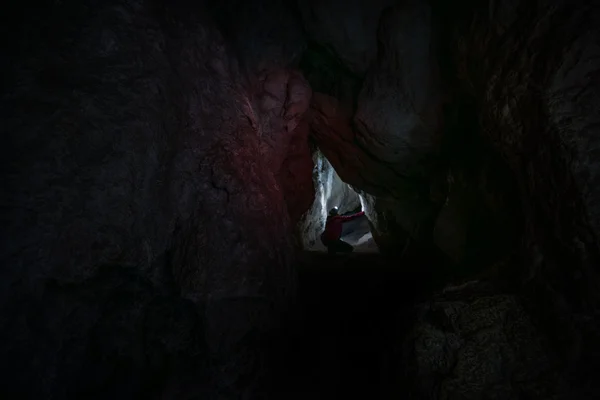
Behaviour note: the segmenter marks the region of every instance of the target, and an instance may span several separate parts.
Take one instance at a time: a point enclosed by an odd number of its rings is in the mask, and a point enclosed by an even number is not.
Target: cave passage
[[[333,167],[325,157],[317,153],[318,160],[314,171],[317,190],[312,209],[308,211],[307,216],[326,215],[333,208],[337,208],[340,215],[351,215],[363,211],[363,202],[358,194],[347,184],[341,179]],[[373,238],[369,221],[365,215],[343,223],[342,232],[340,239],[354,247],[353,252],[372,253],[378,253],[379,249]],[[324,229],[325,219],[317,219],[322,222],[314,227],[318,231],[308,235],[318,239],[311,242],[309,238],[305,238],[304,242],[308,244],[305,249],[323,252],[327,250],[319,238],[320,234]],[[307,225],[306,219],[298,224]]]
[[[415,0],[63,0],[32,2],[11,0],[0,15],[2,60],[0,99],[0,399],[71,400],[267,400],[308,399],[596,400],[600,398],[600,13],[599,0],[479,1]],[[342,215],[363,210],[366,216],[344,224],[341,238],[355,247],[354,253],[329,255],[319,239],[332,206]]]
[[[341,239],[354,246],[354,252],[376,253],[380,251],[374,241],[372,233],[370,229],[368,218],[365,215],[354,220],[346,222],[343,226],[343,230]],[[355,212],[361,211],[359,208]]]
[[[321,234],[325,228],[327,216],[331,209],[337,208],[339,215],[351,215],[365,210],[365,203],[360,194],[355,191],[352,187],[342,180],[333,166],[320,150],[316,149],[313,155],[314,162],[313,179],[315,187],[315,196],[310,208],[298,223],[298,231],[302,233],[302,240],[303,248],[308,251],[325,252],[326,248],[320,239]],[[378,253],[379,249],[373,237],[370,223],[366,215],[343,223],[342,232],[340,239],[354,247],[354,252],[369,253]]]
[[[402,344],[399,338],[405,337],[413,318],[415,302],[424,297],[435,283],[426,267],[419,264],[425,259],[419,254],[419,260],[395,259],[380,253],[371,233],[371,225],[366,215],[344,223],[341,239],[355,247],[350,254],[328,254],[325,246],[318,239],[305,248],[295,266],[298,272],[298,293],[281,337],[283,351],[278,362],[281,367],[277,376],[277,398],[293,399],[392,398],[406,393],[396,374],[401,371],[398,365]],[[340,210],[340,215],[351,215],[363,210],[365,203],[361,196],[342,180],[326,158],[318,151],[314,174],[316,186],[316,197],[308,216],[322,216],[335,206]],[[323,228],[323,221],[314,228],[318,237]],[[315,217],[307,221],[315,224]]]

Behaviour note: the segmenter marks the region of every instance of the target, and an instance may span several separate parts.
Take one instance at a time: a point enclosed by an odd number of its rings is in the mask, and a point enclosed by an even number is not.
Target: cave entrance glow
[[[302,222],[304,235],[303,240],[305,248],[312,251],[328,251],[320,239],[320,235],[324,231],[328,213],[333,207],[337,207],[341,216],[350,215],[364,210],[364,203],[359,194],[341,179],[327,159],[318,150],[314,157],[315,165],[314,175],[316,192],[315,200],[311,209],[307,214],[306,219]],[[362,216],[351,221],[347,221],[343,225],[340,239],[354,247],[354,252],[379,252],[371,234],[369,222],[366,216]]]

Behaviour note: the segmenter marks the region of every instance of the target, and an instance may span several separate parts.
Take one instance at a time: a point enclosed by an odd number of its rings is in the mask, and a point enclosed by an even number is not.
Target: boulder
[[[377,60],[368,72],[357,100],[357,109],[352,121],[357,128],[356,137],[356,145],[379,160],[382,164],[401,177],[426,179],[431,176],[441,142],[443,123],[443,94],[438,67],[437,43],[431,9],[424,1],[409,1],[387,10],[378,27],[379,53]]]
[[[471,282],[455,287],[448,287],[429,302],[418,307],[417,320],[404,345],[405,364],[407,368],[406,383],[411,386],[403,388],[408,398],[456,398],[513,399],[522,397],[540,399],[567,398],[568,386],[562,375],[555,355],[546,347],[546,338],[538,330],[521,304],[521,300],[513,295],[500,294],[484,282]]]
[[[311,39],[332,50],[346,67],[358,75],[364,75],[377,54],[377,40],[376,33],[380,18],[386,8],[396,2],[392,0],[378,0],[367,3],[359,0],[344,1],[336,0],[328,0],[322,1],[310,0],[308,1],[298,1],[298,7],[302,16],[302,21],[305,29]]]
[[[101,398],[166,397],[183,392],[189,397],[241,398],[265,392],[270,336],[296,284],[292,266],[292,222],[309,207],[311,166],[303,118],[311,93],[300,74],[279,66],[263,76],[248,76],[237,54],[201,5],[184,2],[117,1],[99,4],[84,2],[47,2],[44,6],[6,13],[2,21],[16,34],[2,39],[6,50],[0,117],[7,145],[2,147],[2,198],[0,301],[2,384],[4,393],[17,393],[26,398]],[[294,186],[304,200],[296,203],[288,199]]]

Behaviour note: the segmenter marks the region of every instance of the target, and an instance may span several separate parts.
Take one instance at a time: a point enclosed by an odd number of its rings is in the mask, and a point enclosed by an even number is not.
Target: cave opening
[[[407,0],[178,0],[42,1],[39,5],[13,0],[0,15],[3,81],[0,92],[0,182],[0,397],[8,399],[346,399],[600,399],[600,140],[599,129],[600,11],[597,0],[479,1]],[[364,211],[365,215],[343,225],[340,238],[355,247],[351,254],[329,254],[320,239],[329,211],[336,206],[343,217]]]
[[[314,167],[313,172],[313,178],[315,190],[315,198],[310,208],[298,224],[297,230],[302,237],[302,247],[308,251],[328,251],[321,237],[325,229],[328,215],[334,208],[337,215],[348,217],[364,211],[366,203],[359,193],[341,179],[334,168],[321,151],[316,148],[313,154]],[[352,252],[380,252],[374,240],[369,222],[365,215],[343,223],[340,239],[353,247]]]

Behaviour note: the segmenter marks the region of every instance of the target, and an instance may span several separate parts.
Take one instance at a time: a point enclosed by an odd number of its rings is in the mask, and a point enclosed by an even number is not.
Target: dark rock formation
[[[291,5],[294,0],[260,0],[253,2],[241,0],[205,0],[204,3],[208,4],[215,21],[220,31],[228,42],[245,70],[250,71],[249,78],[255,77],[264,72],[279,67],[285,67],[299,61],[306,44],[306,39],[303,34],[301,17]]]
[[[310,209],[314,202],[315,196],[315,188],[311,171],[314,166],[308,141],[309,127],[307,119],[303,119],[298,127],[293,131],[291,141],[287,151],[287,155],[279,171],[278,180],[281,184],[290,219],[292,226],[296,226],[304,214],[305,210]]]
[[[311,104],[312,116],[311,125],[313,137],[324,155],[332,164],[343,181],[351,185],[378,196],[400,195],[401,191],[410,185],[402,181],[398,181],[397,176],[389,167],[356,145],[356,133],[351,124],[351,111],[341,106],[335,98],[319,93],[314,93]]]
[[[11,14],[13,34],[3,36],[6,51],[1,118],[6,145],[2,147],[2,190],[1,348],[3,393],[24,398],[169,398],[262,396],[269,333],[295,286],[291,268],[292,224],[310,205],[312,168],[303,113],[309,104],[310,90],[298,73],[273,67],[263,76],[246,76],[238,66],[238,58],[200,6],[185,2],[112,2],[98,4],[87,2],[48,2],[45,6]]]
[[[367,152],[357,144],[357,133],[352,127],[349,116],[349,111],[340,106],[334,98],[315,92],[311,106],[313,114],[312,125],[312,134],[324,154],[335,168],[341,179],[364,193],[365,209],[373,226],[375,238],[381,248],[397,249],[402,246],[407,237],[411,236],[416,239],[432,242],[431,234],[436,216],[440,206],[430,199],[430,181],[400,177],[387,162],[377,158],[376,153]]]
[[[349,1],[331,0],[321,1],[317,0],[297,1],[305,29],[311,39],[332,50],[345,66],[358,75],[364,75],[376,55],[377,47],[376,31],[382,11],[396,2],[392,0],[379,0],[367,2],[356,0]]]
[[[474,169],[465,163],[465,159],[458,158],[460,162],[447,172],[446,199],[437,216],[433,232],[434,241],[438,247],[465,269],[460,273],[467,276],[508,258],[518,249],[520,207],[512,179],[500,161],[493,158],[482,149],[476,159],[471,161],[478,167]]]
[[[369,69],[357,99],[356,111],[340,103],[334,98],[320,94],[314,96],[312,107],[314,112],[313,133],[317,143],[345,181],[361,190],[378,197],[370,199],[373,227],[379,244],[385,248],[398,248],[396,244],[410,236],[420,241],[432,241],[431,232],[439,205],[432,203],[429,197],[430,178],[435,171],[435,164],[441,142],[442,118],[442,92],[436,56],[436,48],[430,8],[423,3],[413,2],[386,10],[379,25],[378,36],[379,43],[378,56]]]
[[[305,114],[309,106],[311,95],[311,90],[304,78],[296,71],[279,69],[264,77],[262,89],[258,97],[259,106],[257,112],[249,113],[252,125],[257,131],[262,140],[261,155],[264,161],[276,175],[282,186],[283,193],[292,221],[292,227],[296,224],[301,216],[310,206],[314,198],[314,190],[311,173],[313,165],[308,141],[309,129],[308,121]]]
[[[470,96],[477,105],[477,116],[481,133],[508,164],[518,184],[523,213],[522,244],[522,262],[519,272],[529,311],[538,317],[538,321],[552,337],[570,371],[582,377],[597,369],[596,362],[587,356],[597,345],[592,332],[597,331],[599,266],[596,212],[600,198],[596,192],[597,158],[594,154],[598,113],[597,78],[599,66],[597,59],[600,49],[597,42],[600,13],[597,3],[592,1],[577,4],[545,1],[534,3],[520,1],[508,3],[489,2],[478,7],[448,7],[439,3],[438,16],[449,57],[447,61],[454,63],[458,79],[453,81],[461,95]]]
[[[385,352],[399,385],[398,398],[597,398],[600,343],[600,190],[599,163],[600,8],[597,1],[462,1],[423,0],[358,2],[270,0],[258,1],[113,0],[105,2],[64,0],[19,4],[2,14],[3,82],[0,94],[2,205],[0,232],[0,382],[3,398],[274,398],[270,380],[285,367],[280,350],[282,317],[296,288],[296,249],[316,243],[327,209],[336,204],[346,211],[364,207],[382,254],[351,258],[387,267],[408,294],[384,306],[391,323],[379,325],[389,341],[395,338],[404,351]],[[357,307],[363,304],[356,273],[352,295]],[[476,282],[429,294],[450,282],[468,280]],[[310,262],[327,264],[326,255],[313,255]],[[376,279],[390,290],[385,273]],[[411,314],[415,297],[421,305]]]
[[[441,138],[442,128],[442,92],[438,68],[436,43],[430,7],[423,1],[412,1],[388,10],[383,14],[378,33],[379,48],[377,61],[369,70],[358,99],[358,107],[353,119],[357,130],[356,141],[358,146],[373,156],[397,175],[395,180],[399,181],[404,178],[427,178],[430,174]]]
[[[596,1],[585,2],[579,7],[567,2],[462,2],[457,5],[435,1],[431,3],[431,23],[415,26],[423,33],[430,25],[432,41],[414,40],[402,47],[403,51],[417,54],[434,66],[439,63],[444,96],[439,90],[428,91],[425,78],[410,80],[412,69],[376,70],[384,59],[405,61],[383,51],[368,74],[361,93],[377,99],[376,108],[363,107],[364,97],[359,97],[355,110],[323,95],[314,95],[312,107],[315,113],[313,128],[315,138],[342,178],[367,194],[363,197],[378,240],[393,245],[415,236],[413,227],[419,227],[425,237],[435,233],[435,242],[464,267],[466,276],[501,264],[501,275],[520,282],[515,288],[537,328],[546,333],[559,355],[556,366],[574,380],[569,382],[574,388],[588,385],[597,362],[587,355],[596,347],[599,323],[597,211],[599,200],[596,192],[597,158],[594,134],[599,116],[597,90],[598,20],[600,14]],[[423,107],[435,128],[417,130],[432,134],[414,136],[425,140],[405,147],[404,166],[398,170],[394,142],[404,140],[411,130],[399,125],[391,129],[389,122],[402,113],[409,97],[395,82],[407,82],[422,96],[433,92],[431,107]],[[382,39],[390,39],[391,27],[405,31],[411,24],[386,25],[388,20],[405,17],[406,4],[384,17],[379,29]],[[364,141],[382,138],[379,148],[365,148]],[[429,76],[428,62],[421,62],[420,75]],[[410,6],[423,11],[425,2],[410,2]],[[360,121],[371,119],[369,130]],[[401,214],[417,217],[417,224]],[[587,389],[573,392],[584,397]],[[443,131],[435,122],[444,121]],[[445,177],[451,177],[450,182],[441,184]],[[441,109],[441,98],[448,103]]]
[[[558,371],[557,363],[540,334],[515,296],[496,292],[488,285],[481,283],[469,283],[459,287],[449,288],[426,305],[422,305],[418,311],[417,322],[404,345],[407,350],[407,380],[414,382],[415,392],[405,394],[406,398],[416,399],[429,398],[473,398],[505,399],[530,398],[540,399],[565,398],[568,392],[566,383]]]

